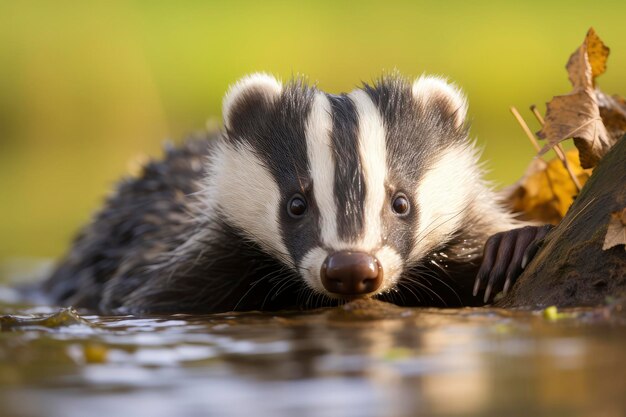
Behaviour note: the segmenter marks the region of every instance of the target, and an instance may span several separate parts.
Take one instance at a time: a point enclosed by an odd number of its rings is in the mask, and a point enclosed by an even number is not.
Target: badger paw
[[[552,224],[542,226],[529,226],[495,234],[487,240],[484,249],[483,259],[476,278],[473,295],[477,296],[482,285],[486,283],[483,301],[486,303],[501,290],[505,295],[527,264],[532,259],[543,242],[543,238],[553,228]]]

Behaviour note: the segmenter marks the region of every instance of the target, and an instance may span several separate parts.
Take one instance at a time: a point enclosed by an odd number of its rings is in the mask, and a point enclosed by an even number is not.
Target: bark
[[[620,245],[604,251],[602,249],[610,218],[611,212],[620,211],[626,206],[626,135],[620,139],[600,162],[563,220],[546,237],[543,245],[517,281],[511,292],[495,305],[502,307],[531,307],[536,308],[554,305],[562,307],[591,306],[603,304],[612,297],[626,297],[626,252],[624,246]]]

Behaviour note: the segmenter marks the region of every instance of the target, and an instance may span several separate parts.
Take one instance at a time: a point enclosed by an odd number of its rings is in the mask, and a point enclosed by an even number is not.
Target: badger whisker
[[[412,294],[415,299],[415,300],[419,302],[420,298],[419,297],[407,283],[398,283],[398,287],[400,287],[405,288],[408,292]],[[406,303],[405,298],[403,293],[398,291],[397,295],[401,298],[402,303]]]
[[[296,284],[293,280],[289,278],[293,278],[292,274],[287,274],[285,275],[281,275],[274,277],[270,278],[270,281],[275,280],[277,281],[275,283],[266,295],[261,306],[262,310],[269,296],[272,300],[279,295],[281,290],[289,287]],[[272,291],[277,288],[273,295],[272,296]]]
[[[462,299],[458,292],[448,283],[446,281],[439,277],[431,271],[423,269],[417,271],[421,272],[420,273],[430,278],[431,278],[440,283],[449,290],[455,296],[457,301],[462,304]]]
[[[429,287],[421,282],[420,281],[420,277],[418,276],[411,276],[409,282],[415,285],[424,290],[429,294],[431,294],[437,298],[444,306],[447,306],[448,304],[434,289]]]

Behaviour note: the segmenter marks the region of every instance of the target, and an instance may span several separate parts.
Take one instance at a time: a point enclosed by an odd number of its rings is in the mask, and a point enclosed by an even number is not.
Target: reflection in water
[[[333,309],[297,314],[226,314],[207,316],[146,317],[142,318],[84,316],[57,326],[43,327],[41,317],[25,319],[30,311],[20,310],[0,335],[0,397],[4,416],[108,416],[115,415],[186,416],[403,416],[425,415],[446,416],[482,415],[489,416],[620,416],[626,408],[625,354],[622,346],[626,338],[622,320],[599,310],[584,310],[571,319],[551,323],[534,313],[487,310],[443,310],[403,309],[375,304],[360,309]]]

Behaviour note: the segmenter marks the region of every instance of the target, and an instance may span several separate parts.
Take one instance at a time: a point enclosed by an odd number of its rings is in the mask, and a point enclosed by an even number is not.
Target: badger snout
[[[325,289],[331,293],[350,296],[356,296],[368,294],[374,292],[379,289],[383,281],[383,269],[377,258],[369,254],[361,252],[341,251],[327,256],[322,265],[320,273],[321,281]]]

